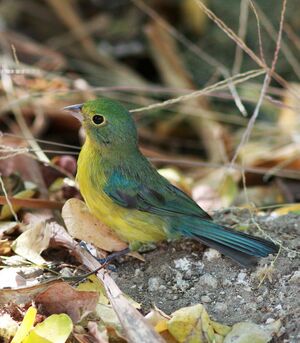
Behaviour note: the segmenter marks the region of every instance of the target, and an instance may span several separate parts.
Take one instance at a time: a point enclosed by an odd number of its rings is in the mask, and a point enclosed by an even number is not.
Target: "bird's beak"
[[[83,105],[84,104],[77,104],[69,106],[63,108],[63,110],[71,112],[71,114],[81,122],[82,122],[83,118],[81,110]]]

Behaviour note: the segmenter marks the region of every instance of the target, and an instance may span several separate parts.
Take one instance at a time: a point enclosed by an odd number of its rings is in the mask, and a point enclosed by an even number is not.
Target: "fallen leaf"
[[[167,330],[168,329],[167,324],[171,317],[167,315],[162,311],[155,306],[145,317],[145,318],[155,329],[158,333],[160,333]]]
[[[107,328],[108,327],[113,328],[120,337],[124,337],[124,334],[122,326],[117,315],[114,311],[111,305],[109,305],[98,303],[96,309],[97,315],[101,318]]]
[[[20,326],[19,327],[11,343],[22,343],[25,338],[29,333],[32,328],[35,321],[36,316],[37,312],[36,308],[35,308],[31,306],[27,311]]]
[[[110,302],[109,301],[106,295],[104,286],[96,276],[97,275],[90,275],[85,281],[80,283],[76,288],[78,291],[82,291],[97,292],[99,295],[99,302],[103,304],[107,304]]]
[[[275,333],[278,333],[281,326],[281,322],[282,321],[278,320],[270,324],[264,326],[260,326],[256,324],[249,322],[243,322],[232,325],[232,329],[225,338],[224,343],[266,343],[270,341]]]
[[[167,324],[168,329],[171,334],[181,343],[200,343],[209,342],[207,343],[220,342],[222,337],[214,329],[214,327],[203,305],[199,304],[193,306],[182,308],[172,314],[170,320]],[[227,334],[230,329],[229,327],[224,325],[223,329]],[[218,332],[220,332],[220,327],[218,327]]]
[[[85,203],[78,199],[72,198],[67,201],[64,206],[62,210],[62,216],[66,225],[67,229],[71,236],[76,238],[93,244],[99,248],[108,251],[119,251],[127,248],[127,244],[119,239],[115,233],[109,228],[104,224],[98,220],[95,216],[90,213]]]
[[[285,215],[291,212],[295,213],[300,214],[300,204],[290,204],[292,205],[284,206],[282,207],[273,211],[272,210],[271,216],[280,216]]]
[[[41,252],[48,248],[52,232],[50,226],[42,221],[37,223],[36,223],[34,227],[30,228],[21,234],[14,242],[12,246],[13,251],[17,254],[36,264],[40,265],[45,263],[46,261],[40,256]],[[31,227],[30,223],[27,227]]]
[[[73,324],[69,316],[65,314],[54,314],[47,318],[41,323],[37,324],[34,329],[30,331],[29,335],[24,339],[22,343],[62,343],[66,342],[73,328]]]
[[[0,238],[2,237],[4,233],[9,234],[13,233],[16,228],[17,228],[19,224],[17,222],[13,221],[3,221],[5,222],[0,222]]]
[[[79,291],[70,286],[68,283],[62,282],[57,282],[52,285],[44,291],[38,295],[35,299],[36,304],[41,305],[43,310],[46,314],[65,313],[69,315],[74,323],[78,322],[85,316],[96,309],[96,306],[98,302],[99,296],[97,292],[87,291]]]

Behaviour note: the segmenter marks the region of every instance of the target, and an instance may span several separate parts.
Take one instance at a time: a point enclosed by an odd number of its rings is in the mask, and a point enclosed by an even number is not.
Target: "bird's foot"
[[[106,258],[99,258],[95,257],[91,250],[90,246],[86,242],[82,241],[78,244],[84,249],[94,258],[101,264],[101,268],[106,268],[111,271],[115,272],[116,271],[116,267],[114,265],[110,264],[113,260],[117,258],[125,255],[130,252],[130,249],[128,248],[124,249],[120,251],[109,254]]]
[[[105,266],[109,264],[115,259],[123,256],[129,253],[132,250],[129,248],[128,248],[109,254],[106,258],[98,259],[96,260],[100,263]]]

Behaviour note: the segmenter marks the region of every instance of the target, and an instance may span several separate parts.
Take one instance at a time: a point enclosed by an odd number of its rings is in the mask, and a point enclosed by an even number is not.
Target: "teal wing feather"
[[[136,178],[128,178],[119,171],[115,171],[108,179],[104,191],[114,202],[123,207],[134,209],[164,216],[183,216],[181,215],[196,217],[203,219],[210,219],[210,216],[195,203],[190,197],[159,175],[159,186],[155,185],[151,186],[143,181]]]
[[[279,249],[274,243],[259,237],[255,237],[244,233],[235,231],[231,229],[212,222],[210,217],[190,198],[184,193],[164,179],[158,175],[157,182],[154,186],[153,180],[144,182],[135,178],[129,178],[118,171],[112,173],[104,189],[107,195],[116,203],[121,206],[164,216],[169,223],[170,232],[178,232],[185,236],[191,237],[218,250],[236,261],[243,266],[250,266],[256,264],[256,257],[262,257],[275,252]]]

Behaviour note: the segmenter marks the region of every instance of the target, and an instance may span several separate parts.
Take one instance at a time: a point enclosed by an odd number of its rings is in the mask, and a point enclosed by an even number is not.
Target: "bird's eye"
[[[92,118],[94,124],[99,125],[104,123],[105,122],[105,118],[101,115],[94,115]]]

